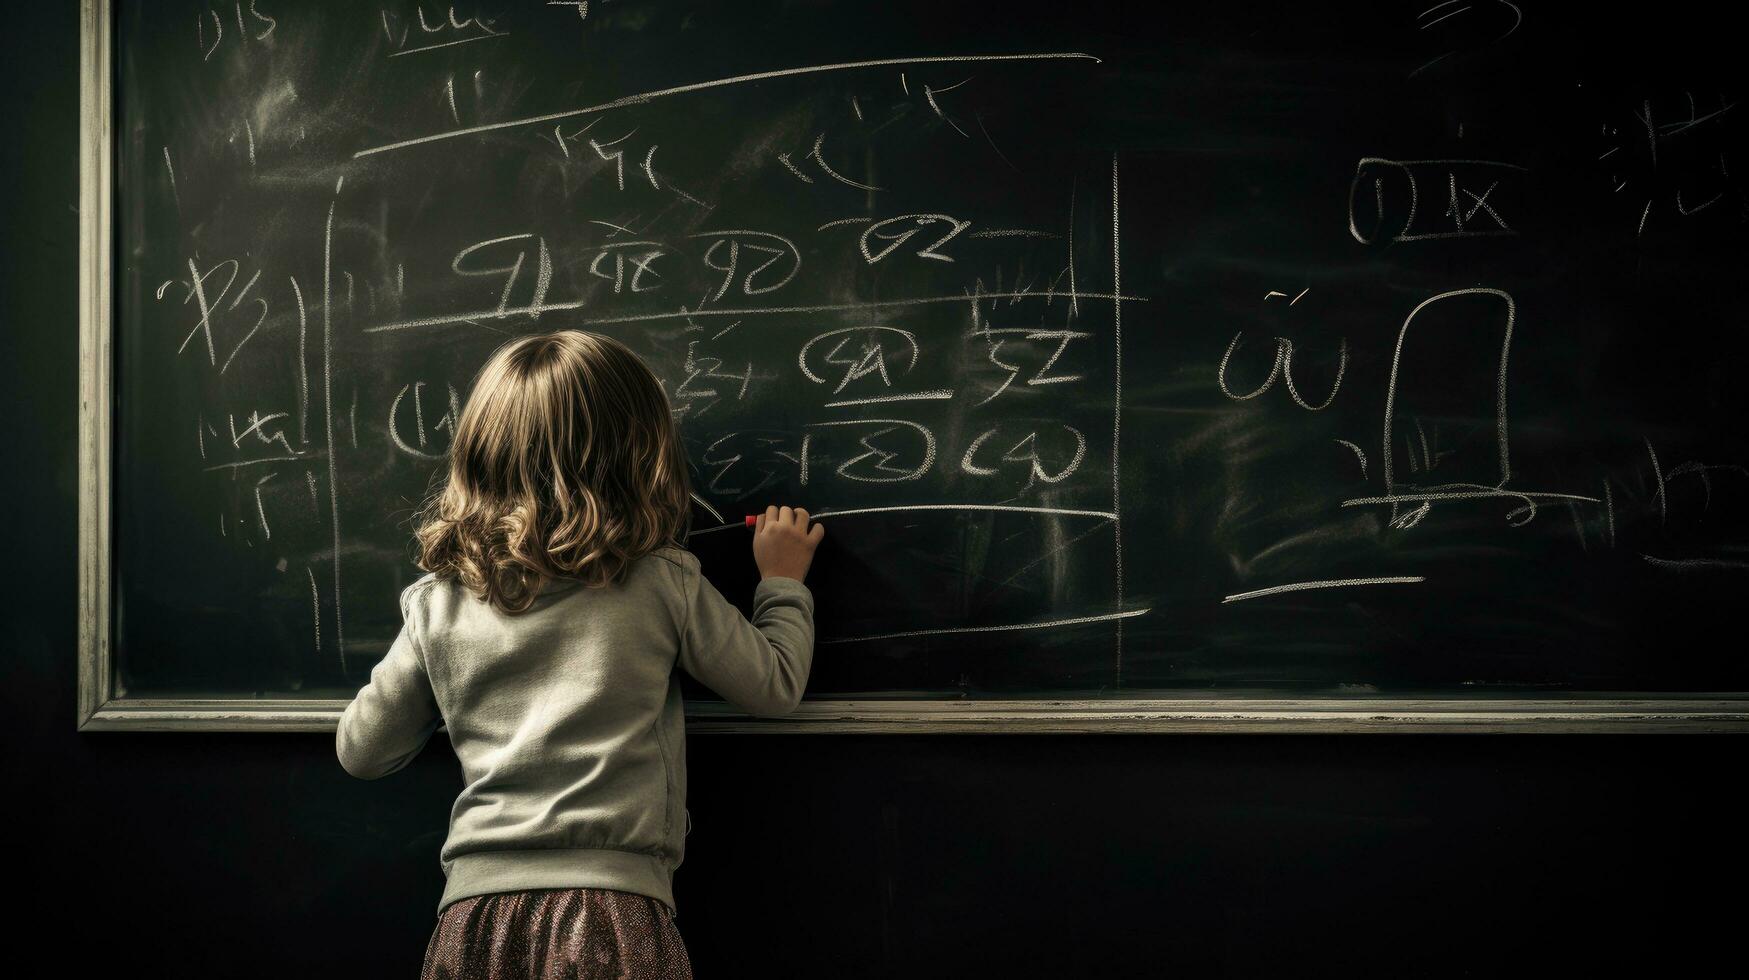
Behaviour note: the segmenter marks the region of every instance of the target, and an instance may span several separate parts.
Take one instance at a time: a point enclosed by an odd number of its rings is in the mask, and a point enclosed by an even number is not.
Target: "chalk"
[[[744,517],[744,525],[748,528],[753,528],[757,527],[757,523],[760,515],[748,515]]]

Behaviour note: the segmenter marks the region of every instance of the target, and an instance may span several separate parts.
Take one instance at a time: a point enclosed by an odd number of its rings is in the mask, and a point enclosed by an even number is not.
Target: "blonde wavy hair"
[[[610,338],[573,329],[519,338],[499,348],[481,369],[455,429],[446,484],[428,499],[415,522],[420,569],[459,581],[476,597],[510,614],[527,610],[550,579],[574,578],[593,588],[621,581],[631,563],[664,545],[684,543],[689,507],[689,485],[685,457],[664,391],[648,367],[629,348]]]

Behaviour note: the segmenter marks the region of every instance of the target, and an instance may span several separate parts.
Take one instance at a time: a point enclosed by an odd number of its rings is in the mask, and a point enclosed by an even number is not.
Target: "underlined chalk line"
[[[875,300],[853,303],[821,304],[774,307],[724,307],[586,318],[577,322],[583,326],[611,325],[672,319],[708,317],[739,317],[804,313],[849,312],[886,308],[942,304],[970,303],[1002,299],[1045,299],[1048,303],[1059,297],[1074,303],[1079,299],[1147,302],[1147,297],[1118,294],[1021,291],[1017,292],[968,294],[888,300]],[[490,319],[502,319],[578,309],[584,305],[581,301],[464,312],[381,324],[363,329],[365,333],[394,331]]]
[[[810,514],[811,520],[882,513],[931,511],[987,511],[1095,518],[1111,520],[1117,516],[1111,512],[1058,508],[987,504],[916,504],[835,510],[827,510]],[[691,531],[688,537],[745,527],[745,522],[738,521]]]

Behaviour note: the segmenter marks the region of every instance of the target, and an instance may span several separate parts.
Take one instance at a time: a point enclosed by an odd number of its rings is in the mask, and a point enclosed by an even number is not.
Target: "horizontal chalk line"
[[[850,303],[751,308],[731,307],[587,318],[578,322],[584,326],[607,325],[683,318],[769,315],[803,313],[840,312],[896,307],[971,302],[1002,299],[1037,299],[1075,301],[1079,299],[1147,302],[1146,297],[1097,293],[1028,292],[985,293]],[[383,324],[364,329],[365,333],[392,331],[489,319],[502,319],[523,315],[575,309],[583,305],[580,301],[536,306],[465,312]]]
[[[1100,62],[1099,58],[1079,52],[1005,55],[971,55],[898,58],[829,64],[754,73],[684,85],[627,96],[601,104],[539,116],[529,117],[449,131],[361,150],[354,154],[356,158],[421,144],[496,130],[538,124],[645,102],[662,97],[749,82],[784,77],[863,68],[914,64],[1076,59]]]
[[[1151,607],[1117,613],[1038,622],[969,627],[955,627],[897,632],[865,636],[823,639],[821,643],[848,643],[922,636],[1026,630],[1051,628],[1134,618],[1149,613]]]
[[[1667,559],[1659,558],[1649,555],[1641,555],[1647,562],[1657,567],[1672,568],[1709,568],[1738,570],[1749,569],[1749,562],[1718,559]]]
[[[1400,576],[1316,581],[1288,584],[1227,596],[1222,600],[1222,604],[1286,592],[1367,585],[1396,584],[1411,584],[1425,582],[1425,576]]]
[[[985,511],[1096,518],[1114,521],[1116,514],[1109,512],[1014,505],[976,504],[919,504],[837,510],[828,510],[810,514],[810,519],[821,520],[830,517],[842,517],[882,513],[930,511]],[[689,536],[697,535],[745,527],[744,521],[699,529],[689,532]]]
[[[408,49],[404,49],[391,53],[388,57],[392,58],[409,54],[449,47],[508,35],[500,33],[501,34],[486,34],[454,41]]]
[[[923,400],[950,400],[954,394],[953,389],[939,389],[936,390],[833,401],[824,403],[824,407],[831,408]]]

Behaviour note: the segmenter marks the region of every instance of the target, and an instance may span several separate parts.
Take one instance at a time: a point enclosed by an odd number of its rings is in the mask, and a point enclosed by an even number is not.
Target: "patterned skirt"
[[[688,955],[667,907],[652,897],[598,888],[565,888],[487,894],[456,900],[442,911],[425,956],[421,980],[598,980],[692,980]]]

